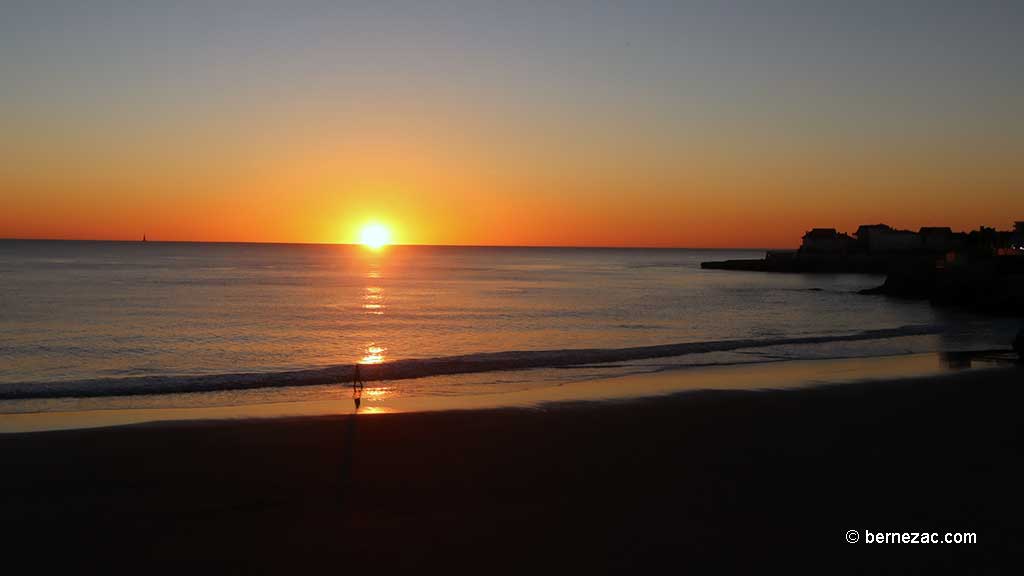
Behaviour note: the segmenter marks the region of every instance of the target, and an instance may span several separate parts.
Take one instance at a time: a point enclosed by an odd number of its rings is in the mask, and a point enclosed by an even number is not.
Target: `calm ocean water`
[[[880,284],[882,277],[847,275],[783,275],[699,270],[701,260],[758,257],[763,252],[739,251],[443,247],[391,247],[377,253],[355,246],[33,241],[0,241],[0,392],[16,398],[61,382],[64,391],[101,390],[109,383],[130,382],[141,388],[166,376],[209,376],[206,382],[231,382],[224,375],[254,372],[275,374],[323,367],[517,351],[502,360],[501,367],[514,367],[518,358],[540,367],[555,355],[530,355],[529,351],[559,351],[560,364],[577,349],[599,349],[580,361],[616,360],[615,350],[640,346],[744,340],[748,343],[729,353],[756,360],[878,355],[1005,346],[1015,325],[932,308],[926,303],[857,295],[856,290]],[[689,354],[707,361],[721,360],[721,355]],[[791,341],[808,336],[821,338],[807,342]],[[420,364],[406,363],[413,374]]]

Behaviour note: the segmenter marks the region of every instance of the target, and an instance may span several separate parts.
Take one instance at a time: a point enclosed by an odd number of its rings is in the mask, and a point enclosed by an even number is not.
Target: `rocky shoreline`
[[[1017,257],[998,257],[963,266],[944,268],[922,265],[890,268],[884,284],[875,288],[861,291],[861,294],[878,294],[895,297],[930,301],[933,305],[962,307],[984,313],[1011,316],[1024,316],[1024,259]]]
[[[1006,316],[1024,316],[1024,249],[1020,238],[1024,223],[1018,222],[1016,232],[1001,232],[986,228],[969,233],[951,233],[946,229],[924,229],[919,233],[895,231],[884,225],[861,226],[855,239],[831,229],[815,229],[806,233],[801,249],[793,251],[768,251],[763,259],[750,259],[701,262],[701,269],[785,273],[828,273],[886,274],[886,280],[882,285],[859,293],[929,301],[935,306],[956,306],[987,314]],[[935,230],[940,230],[941,242],[935,241]]]

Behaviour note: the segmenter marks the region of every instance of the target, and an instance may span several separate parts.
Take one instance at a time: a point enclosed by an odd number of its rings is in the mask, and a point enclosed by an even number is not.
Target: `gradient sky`
[[[860,223],[883,221],[898,226],[1010,227],[1024,212],[1024,2],[800,2],[228,2],[4,1],[0,9],[0,237],[92,238],[304,242],[353,241],[361,223],[374,219],[392,225],[395,240],[402,243],[784,247],[795,245],[810,226],[832,226],[851,231]]]

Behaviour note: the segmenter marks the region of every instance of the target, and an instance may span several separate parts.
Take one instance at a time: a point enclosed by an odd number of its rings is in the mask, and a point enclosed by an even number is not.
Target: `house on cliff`
[[[873,235],[880,234],[891,231],[891,227],[885,224],[876,224],[872,225],[861,225],[854,234],[859,252],[868,253],[870,250],[871,239]]]
[[[1017,221],[1010,241],[1011,247],[1017,254],[1024,254],[1024,221]]]
[[[953,233],[950,227],[921,227],[918,233],[920,237],[921,247],[924,251],[935,253],[944,253],[957,248],[960,242],[958,237]]]
[[[855,234],[859,249],[870,254],[895,253],[901,253],[918,251],[922,249],[922,239],[918,233],[906,230],[896,230],[885,224],[861,225]]]
[[[814,228],[803,235],[800,252],[806,254],[843,254],[849,251],[853,245],[853,239],[848,235],[844,233],[839,233],[833,228]]]

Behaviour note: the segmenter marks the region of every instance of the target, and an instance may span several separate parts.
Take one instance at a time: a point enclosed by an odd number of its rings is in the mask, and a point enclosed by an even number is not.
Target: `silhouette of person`
[[[361,396],[364,386],[360,371],[360,364],[356,363],[354,367],[352,384],[353,398],[356,410],[360,409],[361,400]]]

